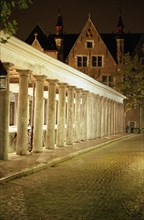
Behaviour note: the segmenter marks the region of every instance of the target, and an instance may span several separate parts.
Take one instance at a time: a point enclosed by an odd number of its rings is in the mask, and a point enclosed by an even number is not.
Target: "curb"
[[[107,141],[104,142],[87,148],[79,150],[69,154],[69,155],[64,156],[53,159],[45,163],[41,163],[37,165],[30,168],[26,168],[18,172],[14,173],[11,174],[4,177],[0,178],[0,184],[3,184],[10,181],[15,179],[18,178],[22,177],[27,176],[34,173],[45,169],[51,167],[53,167],[59,164],[69,160],[76,157],[77,156],[84,154],[97,149],[104,146],[108,145],[114,142],[122,141],[123,139],[130,138],[134,136],[134,134],[130,134],[128,135],[111,140]]]

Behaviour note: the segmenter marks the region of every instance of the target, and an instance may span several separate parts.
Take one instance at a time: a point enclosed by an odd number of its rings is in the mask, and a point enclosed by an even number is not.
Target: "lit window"
[[[85,56],[78,56],[77,59],[77,67],[87,67],[87,57]]]

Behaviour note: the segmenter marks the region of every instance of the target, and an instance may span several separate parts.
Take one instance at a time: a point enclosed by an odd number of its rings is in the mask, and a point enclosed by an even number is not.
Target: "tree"
[[[144,65],[142,65],[139,61],[138,56],[134,56],[132,59],[129,54],[129,53],[125,55],[123,59],[123,64],[121,64],[120,69],[115,75],[116,82],[114,88],[125,95],[127,97],[126,102],[126,109],[133,108],[137,106],[142,105],[144,104]]]
[[[17,21],[12,18],[12,14],[13,10],[17,8],[18,9],[24,9],[28,8],[28,5],[31,4],[32,4],[32,0],[1,0],[0,3],[0,31],[3,31],[6,35],[6,39],[0,36],[0,42],[5,43],[11,36],[16,34],[17,25]]]
[[[139,108],[140,132],[142,129],[142,109],[144,105],[144,65],[140,63],[138,56],[130,57],[129,53],[125,55],[123,59],[123,62],[120,67],[120,71],[118,71],[115,75],[115,86],[114,88],[125,95],[127,98],[125,101],[125,110],[127,111],[131,109],[138,108]]]

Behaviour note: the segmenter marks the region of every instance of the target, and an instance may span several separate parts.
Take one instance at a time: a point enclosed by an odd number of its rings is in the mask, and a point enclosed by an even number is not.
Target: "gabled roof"
[[[137,45],[139,42],[143,34],[141,33],[128,33],[124,35],[125,43],[125,51],[124,51],[125,53],[130,52],[128,53],[133,54],[137,46]]]
[[[69,53],[77,39],[79,35],[80,34],[64,34],[62,35],[63,43],[63,56],[65,62],[66,60],[66,59]],[[49,38],[51,41],[55,41],[53,40],[58,36],[55,34],[53,34],[49,36]]]
[[[125,33],[123,34],[124,44],[124,53],[128,53],[133,54],[135,50],[137,45],[141,38],[143,34],[141,33]],[[111,33],[109,34],[101,34],[101,36],[107,47],[115,60],[117,60],[117,47],[116,42],[117,34]]]
[[[35,39],[35,32],[37,35],[37,39],[39,43],[44,50],[56,50],[55,44],[52,43],[54,42],[50,40],[39,25],[37,24],[33,30],[30,34],[25,41],[27,43],[31,45],[32,45],[32,44]]]
[[[104,34],[100,34],[100,35],[102,39],[106,45],[108,49],[115,61],[117,61],[117,50],[116,39],[116,35],[113,33],[107,33],[109,34],[106,33]]]
[[[64,52],[63,57],[64,55],[64,59],[65,61],[69,53],[76,41],[79,35],[80,34],[65,34],[63,37],[63,44]]]
[[[27,38],[25,42],[31,45],[32,45],[33,42],[35,38],[35,33],[37,33],[37,39],[41,46],[44,50],[57,50],[55,40],[56,34],[52,34],[47,37],[46,35],[40,26],[37,24],[33,30]],[[124,53],[130,52],[128,53],[133,54],[138,44],[138,43],[143,35],[143,33],[123,33],[124,45]],[[116,33],[106,33],[104,34],[99,34],[105,44],[115,61],[117,61],[117,47],[116,43],[117,35]],[[64,62],[66,61],[67,57],[69,54],[76,41],[80,35],[81,34],[64,34],[62,35],[63,43],[63,54]],[[92,22],[90,18],[87,20],[90,22]]]

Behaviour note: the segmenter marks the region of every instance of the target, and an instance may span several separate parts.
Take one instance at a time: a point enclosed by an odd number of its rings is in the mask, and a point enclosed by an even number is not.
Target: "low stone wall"
[[[16,146],[17,136],[17,132],[11,132],[13,133],[9,133],[9,146],[8,153],[12,153],[16,152]],[[29,130],[28,133],[28,151],[31,151],[31,136]],[[43,134],[43,148],[45,145],[46,136],[46,132],[44,129]]]

